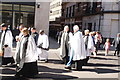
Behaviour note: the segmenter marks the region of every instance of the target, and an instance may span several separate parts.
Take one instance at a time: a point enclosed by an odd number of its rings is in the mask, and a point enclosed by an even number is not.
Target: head
[[[109,42],[110,40],[111,39],[106,39],[106,42]]]
[[[1,24],[2,29],[4,32],[7,28],[7,26],[4,22],[3,24]]]
[[[96,34],[98,35],[99,33],[97,30]]]
[[[67,26],[64,27],[64,32],[68,32],[69,31],[69,27]]]
[[[21,32],[23,28],[24,30],[24,25],[21,23],[19,27],[19,29]]]
[[[36,28],[31,28],[31,32],[34,33],[36,32]]]
[[[43,35],[44,34],[44,30],[40,30],[39,33],[39,34]]]
[[[89,30],[85,30],[85,35],[88,35],[89,34]]]
[[[94,36],[94,33],[92,32],[89,33],[90,36]]]
[[[73,28],[74,33],[78,31],[79,29],[78,25],[75,25]]]
[[[28,35],[29,34],[29,30],[26,28],[22,29],[22,32],[24,36]]]
[[[120,33],[119,34],[118,32],[117,37],[120,37]]]

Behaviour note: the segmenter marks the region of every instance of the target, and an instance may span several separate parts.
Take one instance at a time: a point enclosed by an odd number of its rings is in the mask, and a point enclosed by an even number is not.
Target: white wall
[[[37,30],[38,31],[42,29],[43,30],[45,30],[45,33],[48,34],[49,32],[49,17],[50,7],[50,3],[48,2],[39,2],[40,4],[40,8],[36,8],[38,7],[36,5],[35,16],[35,26]],[[38,3],[37,1],[36,4]]]

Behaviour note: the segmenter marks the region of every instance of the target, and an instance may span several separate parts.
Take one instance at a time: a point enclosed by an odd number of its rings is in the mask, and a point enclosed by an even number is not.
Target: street
[[[114,51],[110,51],[108,56],[104,56],[104,50],[99,50],[97,57],[91,57],[87,66],[83,66],[83,70],[81,71],[75,71],[74,69],[70,70],[64,69],[65,65],[61,63],[61,59],[59,55],[59,47],[56,41],[55,40],[50,38],[50,43],[49,58],[48,63],[46,63],[43,61],[38,61],[38,63],[39,75],[38,75],[34,78],[29,78],[29,80],[51,79],[53,80],[56,79],[70,79],[87,78],[118,78],[118,73],[120,73],[119,66],[120,68],[120,65],[118,61],[119,57],[115,56],[113,56]],[[15,68],[13,67],[0,67],[0,72],[1,70],[0,77],[1,75],[1,80],[16,80],[14,79],[19,80],[14,77],[15,73]],[[15,48],[14,51],[12,52],[15,52]]]

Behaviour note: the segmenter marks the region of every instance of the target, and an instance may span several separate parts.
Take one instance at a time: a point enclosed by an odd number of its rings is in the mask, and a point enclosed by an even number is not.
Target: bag
[[[3,56],[3,50],[0,50],[0,56]]]

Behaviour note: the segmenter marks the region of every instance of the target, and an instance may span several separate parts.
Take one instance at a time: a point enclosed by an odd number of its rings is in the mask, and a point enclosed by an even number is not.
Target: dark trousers
[[[20,71],[16,73],[17,76],[21,75],[27,77],[34,77],[34,75],[38,74],[38,70],[37,61],[36,62],[24,63],[23,67]]]
[[[116,56],[116,52],[118,56],[119,54],[119,50],[115,50],[114,56],[115,54]]]
[[[87,56],[87,58],[82,61],[84,62],[83,65],[87,65],[89,58],[89,56]]]
[[[69,56],[67,56],[63,58],[63,61],[66,66],[69,60]]]
[[[14,64],[12,63],[16,63],[15,62],[13,58],[14,57],[2,57],[2,65],[7,65],[9,63]]]
[[[79,60],[75,61],[75,66],[76,70],[82,70],[82,68],[84,61],[82,60]]]

